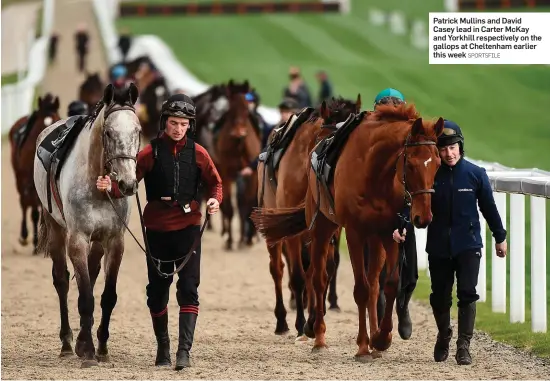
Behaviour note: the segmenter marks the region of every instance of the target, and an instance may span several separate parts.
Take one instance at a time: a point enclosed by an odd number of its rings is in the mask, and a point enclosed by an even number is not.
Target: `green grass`
[[[412,47],[407,36],[392,36],[387,26],[375,26],[368,21],[371,7],[386,10],[401,9],[406,12],[408,20],[427,18],[429,11],[443,11],[442,0],[429,0],[418,2],[358,0],[353,2],[351,15],[264,15],[179,18],[122,18],[117,24],[131,28],[134,34],[156,34],[172,47],[177,57],[201,80],[208,83],[222,82],[232,78],[239,80],[249,79],[267,105],[276,106],[286,83],[288,66],[299,65],[314,96],[318,90],[314,75],[318,69],[326,69],[337,93],[353,99],[361,92],[364,109],[372,109],[372,100],[379,90],[389,86],[399,88],[410,102],[414,102],[425,117],[443,116],[460,124],[465,134],[467,156],[481,160],[494,161],[513,167],[536,167],[550,170],[550,115],[547,111],[550,85],[550,70],[544,65],[428,65],[428,51],[420,51]],[[480,304],[477,328],[487,331],[495,338],[528,349],[542,356],[550,356],[549,335],[535,335],[530,332],[530,317],[528,312],[525,325],[509,324],[509,314],[492,314],[490,301]],[[530,310],[530,243],[529,204],[527,199],[526,208],[526,310]],[[425,301],[429,292],[429,279],[422,276],[415,297]],[[487,268],[488,296],[491,289],[491,261],[488,255]],[[550,213],[547,213],[547,231],[550,231]]]

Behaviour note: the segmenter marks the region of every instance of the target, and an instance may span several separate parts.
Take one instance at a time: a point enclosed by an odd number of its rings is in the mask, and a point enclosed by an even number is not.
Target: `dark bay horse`
[[[66,255],[70,258],[74,269],[79,292],[78,307],[80,318],[80,331],[76,341],[75,353],[83,359],[82,367],[98,366],[98,361],[110,361],[107,345],[111,316],[117,300],[116,288],[118,275],[124,251],[124,224],[128,224],[130,216],[130,202],[128,197],[110,200],[105,193],[97,190],[96,183],[98,176],[108,175],[116,179],[123,196],[130,196],[137,193],[136,158],[140,145],[141,128],[134,107],[139,94],[136,86],[132,84],[126,89],[120,90],[109,84],[105,89],[103,97],[83,125],[66,157],[58,177],[49,178],[38,151],[34,161],[34,179],[39,197],[43,207],[39,236],[39,251],[52,258],[53,265],[52,270],[53,282],[59,298],[60,306],[61,327],[59,336],[62,342],[61,355],[71,355],[73,334],[69,323],[67,298],[69,287],[69,278]],[[93,291],[101,266],[101,260],[105,255],[105,285],[101,300],[101,319],[97,332],[98,344],[97,355],[92,336],[92,330],[95,301]],[[45,139],[51,139],[49,134],[64,124],[63,120],[47,128],[39,135],[37,146]],[[47,187],[52,187],[52,209],[49,213]]]
[[[103,91],[105,86],[98,72],[91,74],[87,74],[86,78],[79,88],[79,94],[78,99],[86,103],[88,106],[89,114],[93,111],[97,103],[101,100],[103,95]]]
[[[222,234],[228,233],[226,244],[226,249],[231,251],[233,241],[231,224],[234,212],[231,196],[232,192],[231,188],[241,170],[260,154],[261,146],[261,139],[260,132],[252,123],[247,101],[244,96],[250,89],[248,80],[241,84],[235,83],[231,79],[227,87],[227,96],[229,100],[229,108],[224,117],[224,121],[215,137],[216,166],[223,182],[223,200],[220,208],[222,212],[223,223]],[[241,224],[246,223],[242,219]],[[245,238],[241,237],[241,243]]]
[[[326,348],[323,303],[327,279],[327,254],[332,235],[341,227],[345,228],[348,247],[355,279],[354,298],[358,307],[359,329],[357,338],[358,350],[356,358],[372,357],[369,347],[382,352],[391,346],[393,325],[392,315],[399,277],[398,246],[392,237],[398,213],[402,211],[405,201],[412,202],[411,218],[416,228],[425,228],[431,221],[431,197],[435,175],[441,162],[436,148],[436,142],[443,129],[443,119],[439,118],[436,122],[422,120],[413,104],[396,106],[389,105],[379,107],[376,111],[366,114],[349,136],[338,158],[332,183],[328,184],[330,195],[321,187],[311,166],[308,173],[308,189],[305,205],[284,210],[260,210],[253,216],[259,231],[265,235],[268,242],[272,244],[286,238],[305,233],[313,222],[310,233],[311,243],[312,272],[308,274],[308,280],[315,290],[315,312],[313,329],[315,337],[314,350]],[[379,275],[385,261],[387,274],[384,292],[387,302],[383,319],[378,329],[377,319],[377,298],[379,291]],[[369,272],[365,274],[363,248],[366,243],[369,248]],[[370,341],[366,328],[367,306],[371,334]],[[329,196],[334,200],[334,210],[330,205]]]
[[[38,109],[34,111],[31,115],[20,118],[12,127],[9,132],[9,138],[11,150],[11,163],[15,174],[17,190],[20,196],[19,200],[22,211],[22,221],[19,241],[21,245],[26,246],[28,242],[27,213],[27,209],[31,207],[31,217],[33,224],[34,233],[33,240],[34,249],[33,253],[36,254],[36,249],[38,241],[38,229],[40,200],[39,199],[34,185],[33,172],[33,164],[36,147],[36,142],[39,134],[46,128],[60,119],[59,110],[60,103],[58,98],[47,92],[44,97],[38,97]]]
[[[168,98],[170,94],[166,81],[159,71],[155,70],[152,65],[144,61],[135,75],[135,82],[140,92],[138,116],[143,129],[143,133],[146,143],[157,137],[159,130],[159,122],[162,105]]]
[[[315,145],[316,140],[329,133],[335,125],[347,119],[350,114],[360,112],[361,106],[361,99],[359,94],[356,102],[339,98],[327,103],[323,101],[320,107],[316,110],[300,125],[293,125],[292,129],[296,131],[282,157],[276,170],[272,174],[272,167],[261,161],[258,166],[258,204],[267,208],[291,208],[303,204],[306,197],[308,186],[307,176],[309,154]],[[274,310],[277,321],[275,333],[280,335],[289,331],[286,319],[287,312],[284,305],[282,293],[282,282],[284,266],[282,256],[284,252],[289,269],[289,276],[291,289],[295,300],[297,313],[295,327],[298,332],[297,340],[303,341],[308,339],[303,335],[305,322],[304,309],[305,270],[303,258],[309,256],[308,252],[303,253],[305,241],[303,236],[289,237],[284,243],[280,242],[274,245],[266,245],[270,255],[270,271],[275,285],[276,305]],[[338,308],[336,300],[336,260],[333,260],[331,287],[332,294],[329,299],[333,308]],[[275,135],[280,133],[285,135],[290,132],[282,129],[271,134],[268,144],[268,151],[280,149],[275,141],[281,141],[285,138]],[[335,244],[339,243],[339,231],[335,236]],[[334,247],[335,254],[339,255],[338,248]]]

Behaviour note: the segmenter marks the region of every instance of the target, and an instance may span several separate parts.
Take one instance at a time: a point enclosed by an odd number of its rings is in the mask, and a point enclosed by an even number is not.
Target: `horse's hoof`
[[[373,359],[382,358],[382,352],[379,351],[375,349],[371,353],[371,355]]]
[[[274,333],[277,335],[283,335],[289,332],[289,328],[285,320],[284,322],[279,324],[279,322],[277,325]]]
[[[81,365],[81,368],[89,368],[94,367],[99,365],[97,361],[93,359],[87,359],[89,360],[84,360]]]
[[[337,312],[340,313],[341,311],[340,307],[337,305],[333,306],[331,306],[330,305],[329,310],[333,312]]]
[[[19,239],[19,243],[23,246],[27,246],[29,242],[27,238],[20,237]]]
[[[312,348],[311,352],[314,353],[322,353],[328,351],[328,346],[325,344],[315,344]]]
[[[371,344],[373,348],[379,351],[384,351],[388,349],[391,345],[392,341],[392,333],[379,330],[377,330],[372,336],[371,340]]]
[[[110,355],[107,353],[103,354],[96,354],[96,360],[99,362],[103,362],[107,363],[110,362]]]
[[[74,353],[72,349],[73,348],[62,348],[62,349],[59,356],[60,358],[67,357],[71,357],[75,354]]]
[[[304,335],[299,335],[301,336],[296,337],[295,342],[295,344],[299,345],[300,344],[305,344],[309,342],[309,338],[308,337]]]
[[[315,339],[315,333],[312,327],[306,322],[306,323],[304,326],[304,334],[309,338]]]

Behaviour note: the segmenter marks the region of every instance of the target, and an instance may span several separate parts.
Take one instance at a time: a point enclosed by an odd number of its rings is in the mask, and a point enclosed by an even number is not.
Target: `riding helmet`
[[[124,77],[127,75],[127,70],[125,66],[121,64],[114,66],[113,69],[111,71],[111,76],[113,81],[119,78]]]
[[[374,101],[374,106],[385,104],[393,103],[395,105],[405,103],[405,98],[402,93],[398,90],[391,88],[387,88],[379,92]]]
[[[77,115],[87,115],[89,111],[88,106],[85,102],[77,100],[72,102],[71,102],[68,107],[68,111],[67,113],[69,117]]]
[[[437,146],[440,147],[448,146],[453,144],[458,143],[460,148],[461,153],[463,153],[464,147],[464,137],[462,133],[461,129],[455,122],[448,120],[444,120],[444,126],[442,134],[438,137]]]
[[[164,130],[168,117],[171,116],[189,119],[190,123],[190,129],[193,133],[195,131],[196,115],[196,111],[194,103],[192,99],[188,96],[184,94],[174,94],[169,97],[163,104],[161,110],[160,126],[160,130]]]

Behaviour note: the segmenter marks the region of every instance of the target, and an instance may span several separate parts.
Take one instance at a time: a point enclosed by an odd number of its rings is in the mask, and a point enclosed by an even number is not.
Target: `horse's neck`
[[[103,139],[102,139],[104,115],[104,107],[92,122],[92,126],[84,126],[78,137],[78,151],[84,164],[85,162],[85,175],[89,180],[93,180],[97,179],[97,176],[104,175],[103,164]]]

